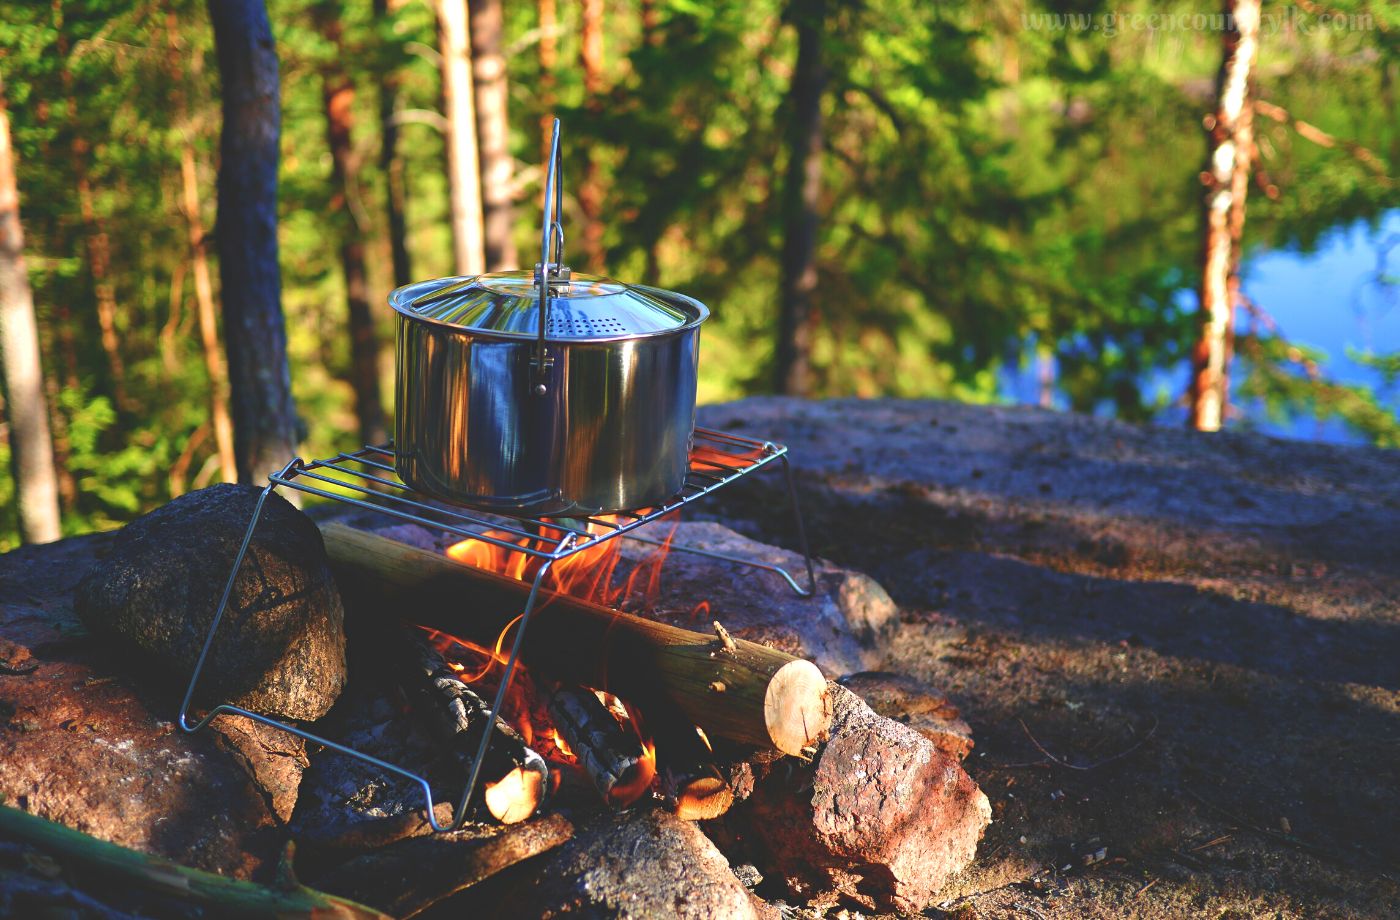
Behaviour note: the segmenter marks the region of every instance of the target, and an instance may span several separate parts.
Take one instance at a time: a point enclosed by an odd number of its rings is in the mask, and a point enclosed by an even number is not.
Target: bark
[[[786,395],[806,396],[811,390],[812,300],[817,281],[816,249],[821,178],[822,138],[821,98],[827,78],[822,52],[826,0],[792,0],[788,13],[797,27],[798,53],[789,93],[791,118],[788,135],[789,158],[783,190],[784,245],[782,255],[779,324],[775,368],[775,388]]]
[[[407,246],[407,231],[405,211],[406,194],[403,161],[397,151],[398,127],[395,117],[398,106],[401,79],[396,69],[389,65],[380,74],[379,112],[381,137],[380,165],[387,182],[386,210],[395,286],[402,286],[412,282],[411,264]],[[382,20],[389,15],[388,0],[374,0],[373,10],[376,20]]]
[[[464,767],[475,757],[484,734],[493,734],[479,775],[482,793],[474,797],[502,824],[516,824],[533,816],[549,790],[549,768],[541,756],[527,746],[517,731],[497,715],[493,717],[488,703],[463,682],[417,627],[403,627],[399,641],[406,690],[420,702],[420,708],[440,739],[465,759]]]
[[[351,347],[350,381],[354,393],[359,439],[362,444],[380,444],[387,438],[380,385],[379,348],[369,301],[363,234],[359,221],[350,205],[358,185],[359,158],[354,153],[352,139],[355,89],[353,81],[339,63],[346,58],[338,10],[331,4],[318,9],[317,17],[322,37],[336,50],[331,63],[327,65],[322,75],[323,102],[328,144],[331,153],[333,194],[330,207],[342,236],[339,249],[348,307],[347,323]]]
[[[267,887],[190,867],[113,844],[10,807],[0,807],[0,837],[22,843],[44,854],[65,871],[61,875],[85,879],[85,883],[121,893],[127,901],[137,891],[150,898],[169,899],[186,909],[169,914],[203,911],[219,916],[302,918],[339,917],[348,920],[389,920],[384,914],[354,902],[301,886],[289,877],[276,887]],[[155,907],[150,915],[164,915],[168,911]],[[78,915],[78,911],[64,910],[61,914]]]
[[[19,198],[4,87],[0,81],[0,362],[8,417],[12,475],[15,483],[20,538],[27,543],[52,542],[60,537],[58,485],[40,355],[34,305],[23,252],[23,232],[19,216]]]
[[[485,264],[488,272],[518,267],[518,256],[513,238],[512,162],[509,150],[508,91],[506,62],[501,47],[503,12],[501,0],[469,0],[471,54],[482,202]]]
[[[540,72],[539,83],[540,100],[543,113],[540,118],[541,148],[540,162],[546,170],[550,159],[553,112],[556,102],[556,78],[554,72],[557,62],[557,17],[556,0],[539,0],[538,7],[540,37],[538,47],[538,59]]]
[[[578,686],[563,686],[556,691],[548,705],[551,719],[578,759],[579,764],[605,802],[614,807],[629,807],[648,791],[654,775],[654,759],[649,759],[640,739],[631,731],[622,726],[592,690]]]
[[[602,109],[603,79],[603,0],[583,0],[580,54],[585,94],[585,108],[590,114],[599,115]],[[585,259],[593,270],[600,272],[604,269],[601,173],[596,159],[585,150],[583,157],[583,174],[578,191],[578,201],[583,217],[582,248]]]
[[[662,37],[660,31],[660,14],[655,0],[641,0],[641,24],[644,44],[650,47],[655,47],[661,44]]]
[[[1254,142],[1252,93],[1253,73],[1257,58],[1261,17],[1260,0],[1226,0],[1225,11],[1230,27],[1223,32],[1223,58],[1217,79],[1217,107],[1207,121],[1210,130],[1207,160],[1201,177],[1206,187],[1203,214],[1202,278],[1199,299],[1200,331],[1193,353],[1193,371],[1189,396],[1189,425],[1199,431],[1217,431],[1222,425],[1228,399],[1228,369],[1232,354],[1234,306],[1239,296],[1239,260]]]
[[[240,483],[261,482],[296,454],[299,424],[292,399],[278,259],[277,212],[280,111],[278,62],[264,0],[208,0],[222,82],[221,161],[218,180],[217,236],[237,469]]]
[[[442,68],[443,105],[448,124],[447,145],[455,269],[460,276],[481,274],[485,267],[481,195],[468,16],[465,0],[436,0]]]
[[[554,849],[569,841],[575,830],[563,815],[555,814],[505,829],[493,828],[487,832],[473,826],[448,834],[435,834],[388,845],[340,865],[315,881],[320,888],[339,893],[358,902],[379,907],[400,918],[416,916],[425,910],[524,861]],[[438,916],[490,916],[472,908],[459,907],[456,911],[446,910]],[[440,808],[438,818],[446,821],[451,814]]]

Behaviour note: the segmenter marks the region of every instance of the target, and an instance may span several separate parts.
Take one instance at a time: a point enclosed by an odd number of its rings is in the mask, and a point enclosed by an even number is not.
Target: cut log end
[[[794,660],[781,667],[773,676],[767,688],[764,701],[764,717],[772,745],[780,752],[795,756],[804,756],[813,747],[826,739],[832,716],[832,704],[826,679],[813,663],[803,660]]]
[[[485,803],[492,816],[505,825],[515,824],[530,818],[537,810],[545,795],[544,777],[537,771],[518,766],[498,781],[488,785],[484,794]]]
[[[724,815],[733,804],[734,794],[729,784],[715,771],[714,775],[691,779],[682,789],[678,790],[672,810],[680,819],[693,821],[714,819]]]

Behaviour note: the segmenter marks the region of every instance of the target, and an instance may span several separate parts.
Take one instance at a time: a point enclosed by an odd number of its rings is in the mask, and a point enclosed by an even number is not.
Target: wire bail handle
[[[539,321],[535,355],[532,360],[537,376],[534,390],[537,395],[545,395],[548,391],[547,379],[549,370],[553,364],[553,358],[546,354],[546,332],[551,284],[568,283],[571,270],[563,264],[564,234],[562,226],[562,192],[560,140],[560,121],[556,117],[553,121],[551,145],[544,192],[541,250],[541,258],[535,269],[535,279],[539,289]]]

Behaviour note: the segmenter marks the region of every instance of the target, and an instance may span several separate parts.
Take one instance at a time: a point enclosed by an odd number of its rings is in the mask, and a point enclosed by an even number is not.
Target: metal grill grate
[[[732,562],[777,574],[801,597],[814,595],[816,582],[785,446],[707,429],[696,429],[687,478],[681,490],[661,507],[613,513],[614,521],[599,517],[569,518],[527,518],[483,513],[430,500],[401,483],[395,473],[393,444],[363,447],[358,450],[308,462],[295,458],[270,478],[255,507],[179,711],[179,727],[188,732],[198,731],[221,714],[241,715],[369,763],[382,770],[415,782],[423,789],[428,823],[437,831],[456,830],[465,820],[478,774],[494,732],[485,732],[469,771],[469,779],[450,824],[439,824],[434,814],[431,783],[421,775],[269,717],[224,702],[192,723],[189,711],[196,687],[268,495],[278,486],[384,514],[392,518],[527,554],[544,561],[535,575],[491,712],[500,711],[539,592],[552,563],[619,536],[651,544],[658,543],[633,532],[775,462],[783,468],[806,570],[805,588],[781,566],[674,544],[670,549]]]

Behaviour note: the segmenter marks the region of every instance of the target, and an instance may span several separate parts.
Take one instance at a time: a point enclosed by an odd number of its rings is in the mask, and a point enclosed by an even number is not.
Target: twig
[[[1152,725],[1146,733],[1134,743],[1125,749],[1106,758],[1087,765],[1080,765],[1069,762],[1051,753],[1036,739],[1024,721],[1019,718],[1017,720],[1027,737],[1035,747],[1047,760],[1056,765],[1078,771],[1090,771],[1127,757],[1141,747],[1152,738],[1159,725],[1158,719],[1154,716]]]
[[[1134,898],[1139,897],[1156,885],[1161,880],[1158,878],[1153,878],[1147,883],[1135,891]]]
[[[1319,146],[1331,149],[1340,147],[1365,166],[1384,185],[1388,187],[1394,185],[1394,180],[1387,174],[1385,164],[1377,154],[1358,143],[1338,138],[1307,122],[1295,117],[1284,108],[1262,100],[1256,100],[1254,105],[1256,112],[1269,118],[1292,127],[1299,135]]]
[[[1047,920],[1046,916],[1032,906],[1023,902],[1013,902],[1013,908],[1030,914],[1038,920]]]

